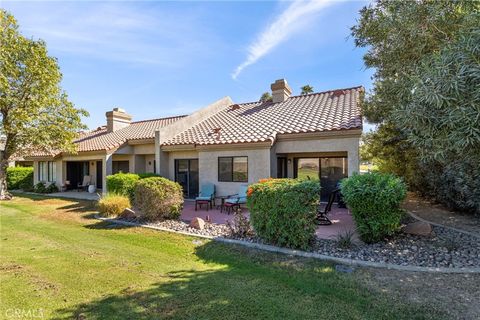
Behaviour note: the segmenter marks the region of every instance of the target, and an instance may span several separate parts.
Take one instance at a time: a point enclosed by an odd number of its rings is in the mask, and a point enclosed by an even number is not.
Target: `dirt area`
[[[447,226],[453,227],[480,235],[480,217],[472,214],[464,214],[466,213],[452,211],[439,204],[432,203],[420,197],[413,193],[409,193],[403,206],[406,210],[411,212],[421,218],[429,221]]]
[[[405,302],[409,301],[426,305],[441,313],[446,313],[448,319],[479,319],[480,315],[480,292],[479,288],[480,280],[480,274],[443,274],[420,272],[411,272],[381,269],[367,268],[369,269],[360,269],[355,273],[358,278],[374,291],[376,291],[390,295],[396,300]]]

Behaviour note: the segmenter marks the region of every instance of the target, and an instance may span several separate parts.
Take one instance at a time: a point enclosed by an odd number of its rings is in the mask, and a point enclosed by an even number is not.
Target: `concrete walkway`
[[[67,191],[65,192],[59,192],[47,194],[44,195],[48,196],[62,198],[76,199],[79,200],[90,200],[95,201],[99,199],[99,194],[97,193],[91,193],[83,191]]]

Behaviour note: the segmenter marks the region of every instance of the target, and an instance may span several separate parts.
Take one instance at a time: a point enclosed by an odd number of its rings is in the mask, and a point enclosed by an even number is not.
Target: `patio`
[[[84,191],[68,190],[70,191],[59,192],[47,194],[47,196],[62,198],[74,199],[81,200],[90,200],[94,201],[99,200],[99,194],[97,193],[91,193]]]
[[[355,232],[355,225],[348,209],[338,208],[336,204],[334,204],[331,212],[327,215],[332,222],[332,225],[326,226],[317,226],[316,233],[316,237],[323,239],[334,239],[339,234],[347,232],[345,231]],[[190,222],[193,218],[198,217],[216,224],[225,224],[229,221],[232,221],[234,216],[233,214],[228,215],[226,212],[220,212],[220,209],[215,207],[212,209],[207,210],[205,206],[195,212],[195,202],[191,200],[185,200],[184,207],[181,217],[182,221]],[[248,218],[249,213],[246,208],[242,207],[242,211]]]

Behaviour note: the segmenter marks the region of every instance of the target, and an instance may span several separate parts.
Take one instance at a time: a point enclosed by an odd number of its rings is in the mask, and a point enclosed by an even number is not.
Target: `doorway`
[[[314,180],[319,180],[321,185],[321,201],[327,201],[330,193],[337,188],[337,185],[339,181],[348,176],[348,161],[347,157],[316,157],[314,158],[295,158],[295,167],[294,177],[298,178]]]
[[[175,159],[175,181],[182,186],[183,192],[185,198],[194,198],[198,196],[199,190],[199,170],[198,159]]]
[[[88,176],[89,174],[89,162],[87,161],[68,161],[66,164],[66,168],[67,170],[66,175],[67,179],[70,183],[68,187],[68,189],[73,189],[77,187],[78,185],[83,183],[84,176]]]
[[[97,161],[96,164],[96,181],[97,189],[103,189],[103,162],[101,161]]]

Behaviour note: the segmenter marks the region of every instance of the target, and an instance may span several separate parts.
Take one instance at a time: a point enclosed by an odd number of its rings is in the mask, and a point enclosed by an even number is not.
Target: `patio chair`
[[[242,185],[239,187],[239,191],[237,194],[229,195],[227,199],[225,199],[224,206],[227,212],[227,214],[230,214],[234,208],[235,209],[238,210],[242,204],[245,204],[247,200],[247,193],[248,185]]]
[[[85,177],[84,175],[83,181],[80,185],[80,183],[77,184],[77,190],[78,192],[83,191],[87,191],[89,184],[90,186],[91,181],[91,177],[86,175]]]
[[[316,223],[319,225],[330,225],[332,224],[331,220],[327,217],[327,215],[331,210],[334,201],[335,201],[337,194],[340,190],[341,189],[334,189],[329,195],[328,203],[326,205],[322,210],[320,207],[317,213],[317,219]]]
[[[198,205],[207,204],[207,212],[209,208],[213,208],[213,204],[215,197],[215,185],[211,183],[206,183],[204,184],[203,184],[199,193],[199,196],[195,198],[195,211],[197,211],[197,207]]]

